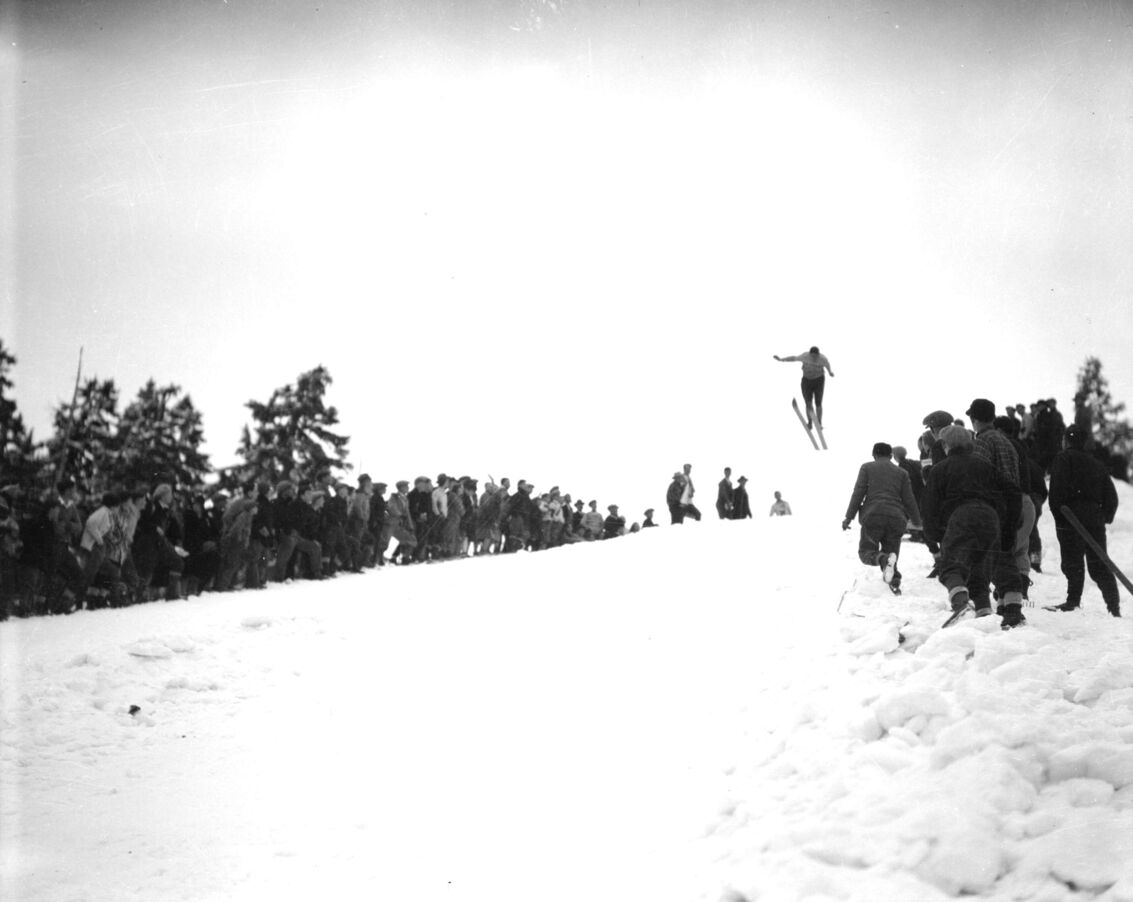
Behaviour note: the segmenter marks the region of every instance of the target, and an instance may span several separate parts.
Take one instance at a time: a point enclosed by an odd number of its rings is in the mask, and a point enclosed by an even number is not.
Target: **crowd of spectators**
[[[644,523],[628,525],[615,503],[600,512],[598,502],[575,500],[556,486],[541,494],[523,479],[513,489],[508,478],[486,482],[481,491],[477,478],[446,476],[397,482],[392,490],[365,474],[349,485],[325,471],[306,483],[295,472],[289,480],[250,480],[233,493],[176,487],[168,480],[122,487],[95,498],[83,497],[73,480],[64,479],[52,491],[34,498],[13,485],[0,490],[0,616],[68,613],[77,609],[124,605],[160,598],[175,599],[208,591],[263,588],[269,581],[324,578],[386,565],[404,566],[480,555],[547,549],[570,543],[610,539],[653,526],[652,509],[645,511]]]

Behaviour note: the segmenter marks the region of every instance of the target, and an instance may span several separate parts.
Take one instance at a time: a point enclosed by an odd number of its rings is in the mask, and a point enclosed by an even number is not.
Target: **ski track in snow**
[[[923,545],[904,545],[904,594],[896,598],[856,556],[857,531],[836,531],[854,471],[831,471],[827,507],[783,519],[666,527],[609,543],[343,577],[332,581],[0,625],[3,722],[0,734],[0,898],[22,902],[81,900],[375,899],[932,900],[967,894],[993,900],[1133,900],[1133,634],[1130,619],[1112,620],[1089,579],[1080,614],[1045,613],[1065,592],[1049,513],[1042,518],[1046,573],[1036,575],[1027,627],[1004,633],[995,617],[939,631],[948,607]],[[1133,563],[1133,492],[1119,484],[1122,506],[1110,535],[1110,553],[1127,572]]]

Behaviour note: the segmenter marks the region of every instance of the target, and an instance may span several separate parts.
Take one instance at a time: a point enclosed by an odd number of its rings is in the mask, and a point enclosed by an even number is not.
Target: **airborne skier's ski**
[[[804,417],[799,407],[797,400],[792,398],[791,404],[793,409],[810,440],[815,450],[819,450],[819,445],[811,428]]]
[[[825,440],[821,421],[816,418],[814,420],[814,429],[817,434],[822,450],[828,450]]]

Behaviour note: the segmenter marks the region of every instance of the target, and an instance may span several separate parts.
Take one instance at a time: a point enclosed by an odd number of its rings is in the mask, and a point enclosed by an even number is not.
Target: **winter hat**
[[[359,487],[363,487],[367,483],[373,482],[369,474],[364,473],[360,475],[358,479],[358,483]]]
[[[281,480],[276,487],[276,492],[277,496],[281,496],[286,492],[295,492],[295,484],[288,480]]]
[[[993,422],[995,418],[995,404],[988,399],[978,398],[971,403],[965,414],[973,420],[978,420],[982,422]]]
[[[653,515],[654,511],[654,509],[650,508],[644,511],[645,516],[649,517]]]
[[[1064,436],[1067,446],[1079,450],[1084,448],[1088,435],[1087,431],[1081,426],[1077,424],[1073,424],[1066,429]]]
[[[409,482],[405,480],[401,480],[396,483],[396,486],[399,490],[403,488],[407,490],[409,486]]]
[[[612,513],[616,513],[618,509],[618,505],[614,504],[612,504],[608,506],[608,510]]]
[[[968,430],[963,427],[954,425],[950,425],[943,430],[940,437],[947,449],[962,448],[971,447],[973,442],[971,434]]]
[[[170,485],[163,483],[155,488],[153,492],[153,498],[165,505],[171,504],[172,500],[172,489]]]
[[[748,480],[746,476],[741,476],[737,481],[740,483],[746,483]]]
[[[882,442],[878,442],[874,444],[872,451],[873,456],[878,457],[892,457],[892,447],[888,443]]]
[[[930,413],[923,419],[922,424],[930,429],[940,429],[952,424],[953,418],[949,412],[941,410],[937,410]]]

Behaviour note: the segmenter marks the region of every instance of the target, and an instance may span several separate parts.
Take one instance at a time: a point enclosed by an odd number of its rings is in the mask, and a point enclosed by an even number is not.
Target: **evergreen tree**
[[[137,398],[124,411],[120,420],[117,435],[119,450],[114,463],[114,475],[117,480],[128,483],[139,482],[153,484],[159,481],[167,481],[179,486],[196,486],[211,469],[207,456],[199,450],[204,437],[200,413],[195,409],[188,395],[178,398],[182,388],[173,384],[158,388],[151,378],[140,391]]]
[[[63,404],[56,408],[54,419],[54,437],[47,443],[56,478],[64,474],[77,482],[86,494],[99,495],[110,488],[118,470],[119,443],[117,437],[119,417],[117,412],[118,390],[112,379],[103,381],[93,377],[80,386],[74,406]]]
[[[9,396],[14,384],[9,377],[10,369],[19,361],[4,345],[0,338],[0,480],[3,484],[14,483],[27,487],[33,483],[41,467],[41,462],[37,456],[37,447],[31,432],[27,430],[14,400]]]
[[[1087,429],[1092,441],[1110,462],[1112,472],[1119,478],[1126,479],[1129,456],[1133,448],[1133,428],[1122,415],[1126,406],[1123,402],[1115,402],[1110,392],[1107,379],[1102,375],[1102,364],[1099,358],[1091,356],[1087,358],[1078,374],[1077,390],[1075,396],[1075,423]]]
[[[294,386],[289,384],[275,390],[266,404],[255,401],[246,402],[254,422],[254,434],[246,425],[238,451],[245,463],[241,478],[268,478],[274,481],[295,476],[302,481],[313,480],[321,470],[347,471],[353,468],[346,462],[348,438],[331,431],[338,422],[337,409],[324,404],[324,395],[332,380],[326,368],[321,366],[301,375]]]

